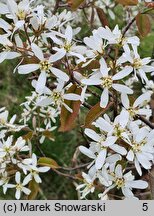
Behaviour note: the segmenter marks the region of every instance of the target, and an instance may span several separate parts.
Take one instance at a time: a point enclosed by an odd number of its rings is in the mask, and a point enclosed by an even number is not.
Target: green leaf
[[[116,2],[123,5],[124,6],[133,6],[138,4],[138,0],[116,0]]]
[[[105,113],[106,113],[106,112],[113,104],[113,102],[110,102],[107,106],[106,108],[102,108],[100,107],[100,103],[99,101],[96,105],[91,108],[87,115],[85,120],[85,124],[84,127],[89,127],[93,121],[95,121],[97,118]]]
[[[151,25],[150,20],[148,15],[139,13],[136,17],[136,22],[138,29],[139,32],[142,37],[145,37],[151,30]]]
[[[68,3],[72,10],[77,10],[77,8],[85,1],[83,0],[67,0]]]
[[[47,166],[53,169],[56,169],[60,167],[55,160],[54,160],[50,158],[45,157],[41,157],[40,159],[39,157],[38,164],[38,165],[43,166]]]
[[[28,196],[28,200],[32,200],[36,199],[39,189],[39,184],[33,179],[34,180],[30,181],[29,186],[29,188],[31,191],[30,195]]]
[[[63,101],[74,111],[72,113],[67,110],[64,106],[62,106],[61,113],[60,117],[61,125],[59,129],[60,132],[64,132],[69,131],[73,129],[75,125],[75,121],[78,115],[80,108],[81,102],[79,101],[72,101],[67,100]],[[81,88],[79,87],[75,84],[71,86],[66,93],[72,93],[80,95],[81,93]]]

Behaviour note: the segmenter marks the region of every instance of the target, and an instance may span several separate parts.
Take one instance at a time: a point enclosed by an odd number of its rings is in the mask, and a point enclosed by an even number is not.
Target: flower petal
[[[37,58],[41,61],[45,60],[44,59],[44,56],[42,51],[41,48],[36,45],[37,44],[32,43],[31,46],[32,50]]]
[[[133,90],[132,90],[128,87],[121,84],[112,84],[112,87],[116,90],[122,93],[131,94],[133,94]]]
[[[130,66],[126,66],[124,69],[113,76],[113,80],[118,80],[122,79],[130,74],[133,70],[134,69]]]
[[[80,146],[79,149],[82,153],[90,158],[94,159],[97,157],[95,155],[92,151],[87,148],[83,146]]]
[[[97,170],[101,169],[105,161],[107,153],[107,150],[105,149],[101,151],[98,155],[96,159],[95,166]]]
[[[18,73],[21,74],[28,74],[39,69],[39,64],[29,64],[25,65],[20,65],[18,68]]]
[[[69,80],[69,76],[64,72],[56,68],[52,67],[51,70],[51,71],[55,76],[64,81],[68,81]]]
[[[109,101],[109,92],[107,88],[104,88],[104,89],[101,96],[100,107],[105,108],[107,105]]]

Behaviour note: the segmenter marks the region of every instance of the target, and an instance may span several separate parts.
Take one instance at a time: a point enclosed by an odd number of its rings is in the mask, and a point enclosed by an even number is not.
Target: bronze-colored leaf
[[[145,5],[149,8],[154,8],[154,2],[145,2]]]
[[[76,10],[82,3],[84,3],[85,0],[67,0],[68,3],[72,10]]]
[[[85,122],[85,123],[84,127],[89,127],[93,121],[94,121],[100,116],[106,112],[113,104],[113,102],[110,102],[107,106],[106,108],[102,108],[100,107],[100,103],[99,101],[96,105],[91,108],[86,117]]]
[[[105,13],[104,14],[104,10],[101,8],[97,7],[96,10],[101,23],[103,27],[108,26],[109,26],[109,23]]]
[[[118,3],[123,5],[124,6],[133,6],[138,4],[138,0],[116,0],[117,2]]]
[[[138,29],[139,32],[142,37],[145,37],[149,32],[150,34],[151,29],[151,25],[150,20],[148,15],[139,13],[136,17],[136,22]]]

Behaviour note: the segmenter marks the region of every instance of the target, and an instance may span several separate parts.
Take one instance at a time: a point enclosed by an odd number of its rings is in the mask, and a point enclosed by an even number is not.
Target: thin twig
[[[123,32],[123,37],[124,37],[126,33],[134,22],[135,22],[136,18],[135,16],[128,24],[125,28]]]
[[[71,171],[83,168],[89,165],[91,163],[85,163],[87,164],[83,164],[75,167],[60,167],[60,169],[67,170],[67,171]]]
[[[61,172],[56,169],[52,169],[54,172],[61,176],[62,176],[66,177],[70,179],[77,180],[78,178],[69,174],[63,173]]]

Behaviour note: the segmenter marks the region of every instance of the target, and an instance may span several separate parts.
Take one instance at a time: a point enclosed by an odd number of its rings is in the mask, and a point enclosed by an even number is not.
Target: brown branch
[[[55,6],[53,12],[54,15],[57,11],[59,7],[60,0],[56,0]]]
[[[128,24],[125,28],[123,32],[123,37],[124,37],[126,33],[134,22],[135,22],[136,18],[135,16]]]
[[[61,176],[62,176],[66,177],[70,179],[77,180],[78,178],[69,174],[63,173],[61,172],[56,169],[52,169],[54,172]]]
[[[136,117],[147,125],[152,129],[154,129],[154,124],[152,123],[144,117],[140,115],[137,115]]]
[[[25,23],[24,25],[24,29],[28,42],[30,46],[31,44],[31,43],[27,30]]]
[[[83,168],[89,165],[91,163],[85,163],[87,164],[82,164],[78,166],[74,167],[60,167],[60,169],[67,170],[68,171],[72,171]]]

